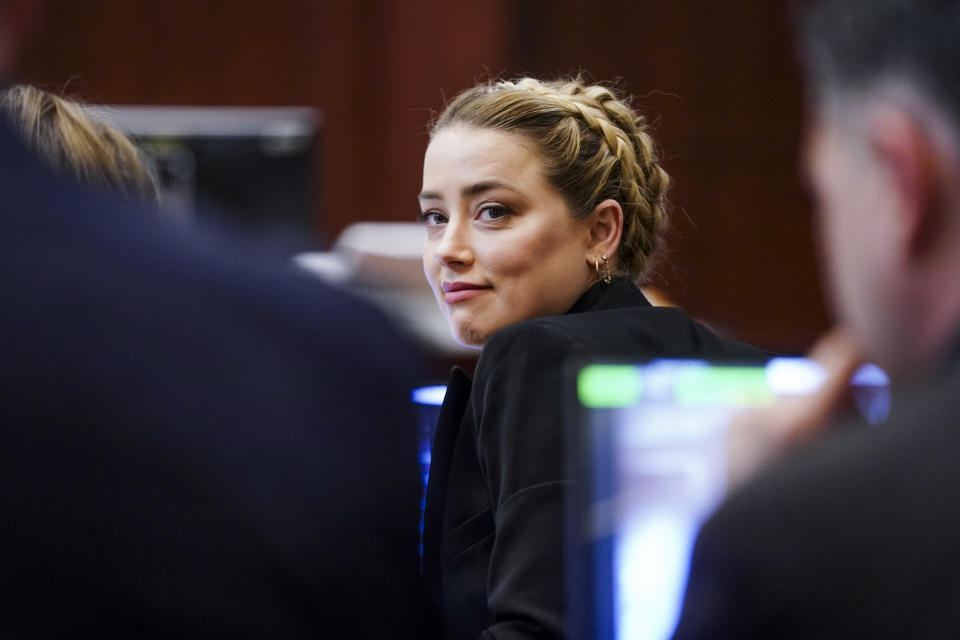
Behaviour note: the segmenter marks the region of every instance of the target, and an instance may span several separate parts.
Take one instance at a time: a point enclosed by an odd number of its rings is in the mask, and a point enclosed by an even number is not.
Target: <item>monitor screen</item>
[[[307,249],[316,245],[318,236],[318,166],[321,118],[317,110],[307,107],[269,107],[108,106],[91,108],[129,134],[146,153],[157,173],[163,211],[179,217],[216,216],[250,233],[288,240],[293,249]]]
[[[662,360],[644,364],[591,364],[576,372],[576,406],[567,448],[578,480],[568,499],[568,607],[573,638],[657,640],[670,638],[679,617],[692,550],[700,525],[725,496],[742,458],[731,454],[730,419],[746,410],[771,406],[778,396],[809,393],[818,388],[825,374],[816,363],[802,359],[774,359],[765,365],[734,366],[695,361]],[[855,385],[868,391],[856,394],[863,414],[872,421],[882,418],[889,408],[888,379],[877,367],[866,367],[855,376]]]

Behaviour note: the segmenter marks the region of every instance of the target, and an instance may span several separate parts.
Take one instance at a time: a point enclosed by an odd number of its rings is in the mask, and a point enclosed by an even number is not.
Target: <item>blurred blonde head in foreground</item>
[[[124,198],[158,204],[159,196],[155,178],[143,159],[140,151],[126,135],[106,122],[79,103],[27,85],[13,85],[0,93],[0,107],[23,137],[30,149],[48,163],[58,173],[99,191]]]

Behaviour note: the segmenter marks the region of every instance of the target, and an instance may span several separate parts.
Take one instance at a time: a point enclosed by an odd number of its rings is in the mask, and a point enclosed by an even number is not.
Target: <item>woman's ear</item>
[[[601,256],[606,255],[612,259],[616,254],[620,244],[623,227],[623,211],[620,204],[616,200],[608,199],[599,203],[589,215],[586,220],[588,225],[589,241],[587,260],[591,265]]]

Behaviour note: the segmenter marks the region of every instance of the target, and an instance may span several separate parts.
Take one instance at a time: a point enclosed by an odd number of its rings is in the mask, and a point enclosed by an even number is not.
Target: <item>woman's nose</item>
[[[462,224],[455,222],[450,222],[445,226],[442,237],[436,246],[434,253],[435,260],[442,265],[447,267],[458,265],[462,266],[472,264],[473,256],[469,238],[469,230]]]

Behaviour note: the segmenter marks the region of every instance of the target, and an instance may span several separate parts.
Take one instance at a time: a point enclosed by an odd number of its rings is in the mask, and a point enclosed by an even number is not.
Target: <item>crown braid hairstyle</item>
[[[444,129],[458,124],[521,134],[536,145],[543,163],[545,179],[563,195],[574,216],[579,219],[585,218],[602,200],[613,199],[620,204],[624,214],[622,238],[617,253],[617,269],[639,284],[643,283],[663,249],[665,234],[669,224],[666,195],[671,180],[659,163],[656,147],[645,118],[632,109],[627,99],[619,97],[613,89],[600,85],[589,85],[579,78],[551,81],[542,81],[528,77],[513,81],[502,81],[480,84],[463,92],[450,102],[431,126],[431,138]]]

